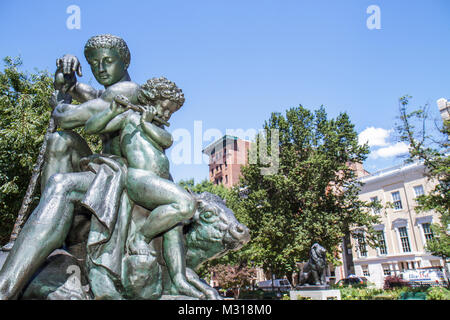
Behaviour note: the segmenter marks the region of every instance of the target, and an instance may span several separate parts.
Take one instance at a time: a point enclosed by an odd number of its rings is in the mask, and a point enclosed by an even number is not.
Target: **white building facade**
[[[443,260],[426,252],[424,248],[428,239],[433,237],[430,226],[434,223],[439,223],[439,215],[432,211],[418,213],[414,209],[417,204],[415,198],[420,195],[429,193],[435,187],[435,182],[428,180],[425,174],[425,167],[419,163],[411,164],[393,167],[365,176],[361,180],[364,184],[361,189],[360,199],[364,201],[378,201],[384,208],[389,203],[391,208],[375,210],[371,213],[380,216],[380,223],[374,227],[380,240],[380,246],[375,249],[368,246],[365,240],[364,230],[354,230],[357,236],[351,239],[354,268],[356,276],[364,276],[371,282],[375,283],[377,287],[383,287],[385,277],[389,275],[396,275],[406,270],[442,266]]]

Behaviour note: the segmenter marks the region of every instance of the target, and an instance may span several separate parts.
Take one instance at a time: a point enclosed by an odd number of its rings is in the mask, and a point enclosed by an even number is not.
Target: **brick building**
[[[244,140],[234,136],[226,135],[215,141],[202,150],[203,153],[209,156],[209,178],[211,182],[217,185],[222,184],[226,187],[232,187],[238,183],[241,172],[241,166],[248,163],[248,152],[251,142]]]

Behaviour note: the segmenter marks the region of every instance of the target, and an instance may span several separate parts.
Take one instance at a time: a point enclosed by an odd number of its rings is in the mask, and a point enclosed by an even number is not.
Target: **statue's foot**
[[[1,248],[2,251],[7,252],[11,251],[11,250],[14,245],[14,241],[11,241],[9,242]]]
[[[205,299],[206,297],[203,293],[198,290],[188,282],[185,278],[181,277],[176,277],[173,282],[175,283],[173,283],[175,287],[178,292],[178,294],[183,295],[189,296],[200,299]]]
[[[214,290],[207,290],[206,293],[206,298],[209,300],[223,300],[223,296],[222,298],[217,291],[213,289]]]

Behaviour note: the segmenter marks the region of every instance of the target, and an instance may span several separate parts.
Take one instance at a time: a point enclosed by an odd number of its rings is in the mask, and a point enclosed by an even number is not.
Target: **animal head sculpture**
[[[203,263],[208,260],[222,256],[231,250],[236,250],[240,248],[250,240],[250,236],[248,228],[237,220],[233,212],[226,206],[224,201],[218,196],[205,191],[204,193],[194,195],[198,203],[198,208],[190,224],[186,226],[187,265],[194,270]]]
[[[314,243],[310,250],[310,257],[316,266],[323,268],[325,267],[326,263],[326,251],[322,246],[317,243]]]

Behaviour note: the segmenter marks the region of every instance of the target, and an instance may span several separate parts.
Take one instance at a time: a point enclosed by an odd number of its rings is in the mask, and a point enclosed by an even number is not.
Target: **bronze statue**
[[[55,76],[55,88],[83,103],[76,105],[61,101],[55,108],[52,115],[61,131],[55,131],[48,140],[48,147],[41,176],[42,195],[39,204],[32,213],[17,238],[0,272],[0,299],[12,299],[20,297],[22,292],[39,292],[40,298],[157,299],[165,292],[168,296],[179,295],[195,298],[218,298],[215,290],[200,282],[193,269],[201,262],[227,250],[236,249],[249,240],[248,230],[236,221],[229,233],[239,237],[239,244],[219,251],[215,248],[197,258],[190,256],[190,248],[195,248],[201,240],[191,241],[189,233],[183,233],[183,225],[190,220],[189,226],[196,225],[197,206],[205,208],[205,202],[172,182],[169,170],[169,164],[164,152],[172,143],[172,137],[164,128],[171,115],[184,104],[184,96],[174,83],[164,78],[154,78],[141,86],[131,81],[127,71],[130,61],[130,53],[123,39],[110,35],[101,35],[90,38],[85,47],[85,56],[97,81],[106,88],[99,91],[77,81],[75,74],[82,75],[80,63],[76,57],[69,55],[57,60],[57,70]],[[41,293],[38,283],[45,283],[51,253],[54,261],[68,260],[53,252],[64,244],[66,249],[64,255],[84,262],[78,265],[87,283],[87,292],[76,290],[77,286],[64,285],[51,293]],[[103,135],[103,153],[93,155],[86,142],[70,128],[84,127],[87,133]],[[187,254],[189,263],[186,269],[186,240],[188,244]],[[34,274],[35,280],[25,287]],[[34,296],[26,293],[23,298]],[[46,267],[37,272],[46,263]]]
[[[322,246],[317,243],[314,243],[310,250],[310,256],[308,262],[303,266],[303,270],[300,274],[300,278],[299,285],[326,285],[326,272],[327,268],[326,255],[326,250]]]

